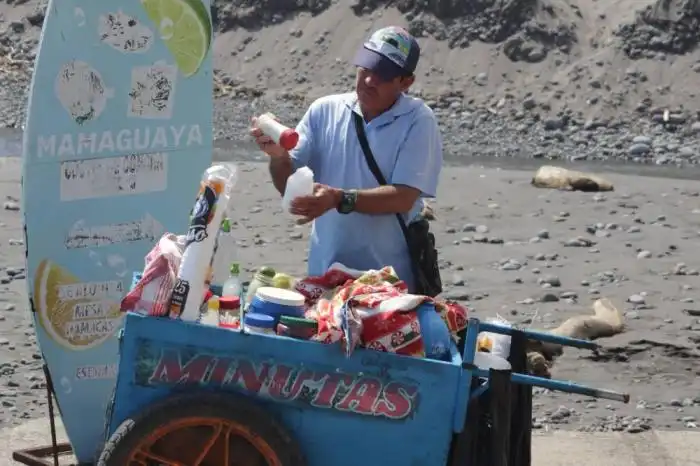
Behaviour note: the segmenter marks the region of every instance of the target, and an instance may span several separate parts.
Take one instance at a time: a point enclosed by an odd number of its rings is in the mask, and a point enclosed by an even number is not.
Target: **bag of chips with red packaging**
[[[378,271],[370,271],[353,280],[348,280],[332,289],[327,289],[316,302],[315,306],[307,312],[307,317],[318,321],[318,333],[311,339],[328,344],[340,343],[347,356],[351,354],[355,347],[360,346],[375,350],[411,356],[426,357],[426,351],[417,309],[425,303],[434,304],[433,310],[439,314],[453,338],[456,339],[456,333],[467,326],[467,310],[458,304],[435,299],[427,296],[408,294],[406,284],[399,280],[392,267],[386,267]],[[339,283],[326,279],[322,283]]]

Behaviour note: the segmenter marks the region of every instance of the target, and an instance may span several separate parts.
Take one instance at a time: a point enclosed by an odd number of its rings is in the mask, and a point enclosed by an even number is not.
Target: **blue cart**
[[[477,465],[514,466],[529,465],[529,438],[531,413],[531,386],[535,386],[626,402],[628,395],[507,371],[483,370],[473,365],[477,336],[480,331],[512,334],[513,352],[524,351],[517,343],[530,339],[595,350],[595,343],[489,325],[470,318],[463,353],[452,347],[451,361],[445,362],[358,349],[347,359],[336,346],[281,337],[243,333],[171,320],[128,314],[120,345],[121,360],[114,396],[107,417],[106,442],[96,463],[101,466],[230,466],[357,466],[417,465],[424,466]],[[39,462],[36,452],[17,452],[14,458],[26,464],[52,464]],[[520,397],[523,387],[530,397]]]

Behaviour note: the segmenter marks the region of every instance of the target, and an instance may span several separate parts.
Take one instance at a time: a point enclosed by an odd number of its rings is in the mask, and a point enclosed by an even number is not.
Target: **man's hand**
[[[249,133],[255,140],[260,149],[272,158],[289,158],[289,153],[272,139],[272,138],[264,134],[257,126],[257,118],[253,117],[251,121],[252,124]]]
[[[329,210],[336,208],[342,199],[342,191],[319,183],[314,183],[314,193],[309,196],[303,196],[293,199],[290,206],[290,213],[303,217],[296,221],[298,225],[302,225],[311,222],[325,213]]]
[[[272,138],[266,135],[256,125],[258,119],[252,118],[251,122],[252,124],[249,133],[255,140],[260,149],[269,156],[269,168],[273,183],[278,192],[283,195],[286,188],[286,184],[288,177],[293,173],[293,164],[289,152],[274,142]]]

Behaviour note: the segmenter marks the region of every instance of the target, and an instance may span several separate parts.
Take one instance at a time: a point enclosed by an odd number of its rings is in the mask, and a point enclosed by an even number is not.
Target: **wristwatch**
[[[355,209],[358,193],[357,195],[357,190],[349,190],[347,191],[343,190],[341,200],[337,207],[337,211],[342,214],[348,214],[354,211]]]

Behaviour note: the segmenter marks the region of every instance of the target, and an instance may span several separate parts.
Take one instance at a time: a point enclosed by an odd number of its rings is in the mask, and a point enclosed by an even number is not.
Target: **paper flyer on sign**
[[[87,2],[79,0],[52,0],[47,8],[29,99],[23,154],[23,209],[26,232],[28,294],[40,348],[51,374],[64,425],[79,462],[91,464],[102,445],[106,413],[119,368],[117,334],[125,319],[119,304],[131,285],[133,273],[143,270],[145,255],[165,232],[185,233],[201,175],[211,163],[212,141],[212,69],[210,48],[212,37],[209,0],[116,0],[109,2]],[[168,17],[171,11],[179,11],[177,19]]]

